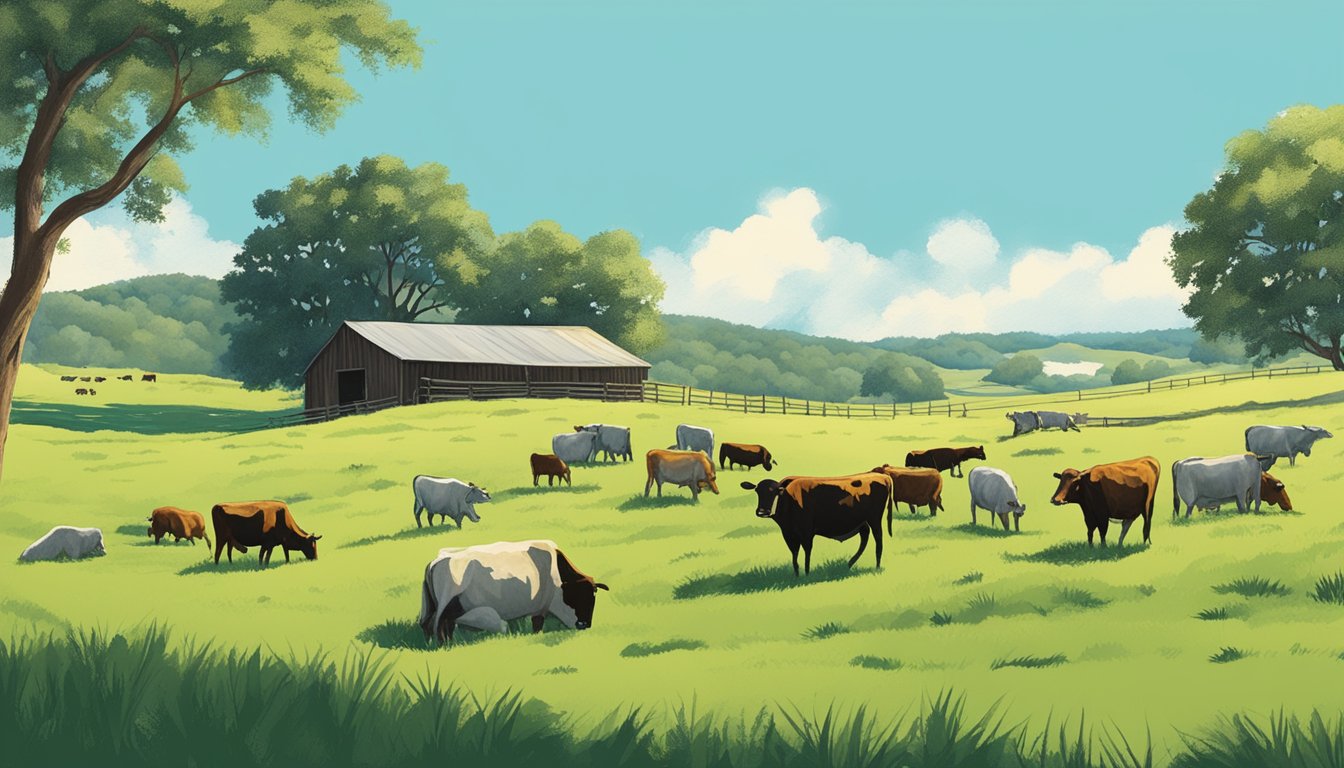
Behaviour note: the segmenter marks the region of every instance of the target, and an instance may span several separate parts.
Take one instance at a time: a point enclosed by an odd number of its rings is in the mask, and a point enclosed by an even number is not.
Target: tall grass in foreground
[[[513,692],[483,701],[432,676],[397,681],[376,652],[352,651],[338,661],[325,655],[284,659],[257,651],[239,652],[198,644],[170,644],[167,632],[153,627],[131,636],[83,630],[17,638],[0,646],[0,766],[439,766],[444,764],[506,766],[712,766],[720,768],[1011,766],[1049,768],[1125,768],[1154,766],[1152,749],[1121,734],[1060,727],[1029,734],[1025,726],[1006,726],[993,709],[975,720],[959,697],[945,692],[926,700],[917,712],[898,719],[866,707],[806,712],[786,705],[748,720],[698,713],[693,705],[674,710],[669,726],[656,729],[638,709],[614,713],[594,729],[579,729],[543,704]],[[1305,720],[1281,715],[1265,723],[1235,714],[1187,740],[1172,764],[1181,768],[1253,766],[1335,767],[1344,751],[1344,719],[1313,714]],[[856,657],[856,666],[892,669],[900,662]]]

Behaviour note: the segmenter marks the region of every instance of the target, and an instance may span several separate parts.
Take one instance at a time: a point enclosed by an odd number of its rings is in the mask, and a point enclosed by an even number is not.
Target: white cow
[[[480,519],[474,508],[474,504],[492,501],[491,497],[485,489],[456,479],[419,475],[413,480],[414,502],[413,513],[416,519],[417,527],[421,527],[421,509],[427,511],[429,523],[432,527],[434,515],[451,518],[461,529],[463,517],[469,518],[473,523],[479,523]]]
[[[669,446],[669,450],[702,451],[713,461],[714,435],[712,429],[685,424],[679,424],[676,428],[676,442],[675,446]]]
[[[1008,419],[1013,423],[1013,436],[1015,436],[1033,431],[1040,427],[1040,422],[1035,412],[1027,411],[1029,412],[1010,412],[1005,414]]]
[[[1192,457],[1172,463],[1173,489],[1173,517],[1178,516],[1181,503],[1186,504],[1186,518],[1191,515],[1193,507],[1213,507],[1225,502],[1235,501],[1239,512],[1246,513],[1252,502],[1257,513],[1261,505],[1261,475],[1260,462],[1254,453],[1245,453],[1210,459]]]
[[[83,528],[68,526],[57,526],[25,549],[18,559],[26,562],[47,561],[61,559],[78,559],[91,555],[100,556],[106,554],[101,530],[97,528]]]
[[[1015,484],[1007,473],[998,469],[984,466],[972,469],[968,476],[971,504],[972,523],[977,525],[976,514],[977,508],[983,508],[998,516],[1005,530],[1009,530],[1008,515],[1013,514],[1014,530],[1020,530],[1020,519],[1025,512],[1027,505],[1020,502]],[[991,517],[991,528],[994,521]]]
[[[569,433],[561,433],[554,436],[552,440],[552,452],[568,465],[584,462],[590,462],[594,460],[597,452],[597,432],[580,431]]]
[[[1277,458],[1288,458],[1291,466],[1295,466],[1295,458],[1298,453],[1310,457],[1313,444],[1316,440],[1334,437],[1330,432],[1320,426],[1271,426],[1259,425],[1248,428],[1245,432],[1245,445],[1247,452],[1266,457],[1260,461],[1261,471],[1269,471]]]
[[[615,461],[617,457],[627,461],[632,460],[631,431],[629,427],[601,424],[590,424],[582,426],[575,425],[575,432],[591,432],[597,434],[596,449],[603,452],[605,460]]]
[[[1054,428],[1066,431],[1071,429],[1075,431],[1080,431],[1071,416],[1063,412],[1041,411],[1036,412],[1041,430]]]
[[[485,631],[506,632],[508,621],[531,616],[533,632],[539,632],[547,615],[554,616],[567,626],[581,630],[591,627],[597,589],[608,590],[607,586],[578,571],[552,540],[516,541],[463,548],[444,548],[425,568],[419,622],[427,638],[434,637],[441,643],[446,639],[451,641],[457,624]]]

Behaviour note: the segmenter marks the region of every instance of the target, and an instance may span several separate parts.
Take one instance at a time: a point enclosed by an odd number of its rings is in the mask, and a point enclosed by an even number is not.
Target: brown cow
[[[1277,504],[1282,511],[1293,511],[1292,505],[1284,483],[1278,480],[1266,472],[1262,472],[1261,479],[1261,498],[1263,502],[1272,506]]]
[[[1123,538],[1136,518],[1142,517],[1144,521],[1143,532],[1144,542],[1149,543],[1154,502],[1160,473],[1160,464],[1151,456],[1126,461],[1097,465],[1081,471],[1070,468],[1054,475],[1060,482],[1051,500],[1054,505],[1078,504],[1082,509],[1088,532],[1088,544],[1093,545],[1093,531],[1100,531],[1101,543],[1104,547],[1110,519],[1123,522],[1119,543],[1123,546]]]
[[[231,563],[233,549],[246,554],[248,546],[259,546],[259,564],[264,568],[269,562],[275,546],[282,546],[288,563],[290,550],[298,550],[311,560],[317,559],[317,542],[322,537],[304,532],[295,521],[287,505],[279,501],[257,501],[251,502],[217,504],[212,509],[212,519],[216,535],[215,548],[216,565],[224,548],[228,546],[228,558]]]
[[[804,573],[810,573],[810,560],[814,538],[820,536],[843,542],[856,534],[860,536],[859,548],[847,564],[852,568],[867,547],[870,531],[875,544],[876,566],[880,568],[883,549],[881,519],[884,506],[890,518],[892,505],[892,479],[884,473],[863,473],[844,477],[785,477],[780,482],[766,477],[758,484],[743,481],[740,485],[743,489],[756,491],[758,499],[756,516],[774,519],[791,553],[795,577],[799,576],[798,553],[800,548],[805,552]]]
[[[92,378],[91,376],[81,376],[83,377],[79,377],[79,380],[83,382],[89,382],[93,379]]]
[[[106,378],[101,376],[96,376],[98,377],[94,377],[94,382],[97,383],[101,383],[106,381],[107,379]]]
[[[921,467],[930,468],[940,471],[951,470],[950,475],[954,477],[964,477],[960,467],[962,462],[971,459],[987,460],[983,446],[972,446],[960,448],[941,447],[932,449],[911,451],[906,456],[905,467]]]
[[[899,467],[885,464],[870,470],[875,473],[883,473],[891,477],[893,485],[893,504],[905,503],[909,505],[911,514],[915,514],[918,506],[929,506],[931,516],[936,516],[937,512],[943,509],[941,498],[943,483],[941,473],[934,469]],[[892,535],[892,523],[890,513],[888,519],[888,535]]]
[[[196,538],[203,538],[209,547],[213,544],[205,530],[204,518],[198,513],[170,506],[155,508],[148,520],[152,523],[148,530],[148,535],[154,538],[157,545],[165,535],[172,535],[175,542],[185,539],[194,545]]]
[[[644,496],[648,497],[652,486],[656,483],[659,497],[664,483],[690,488],[694,500],[698,502],[699,493],[703,490],[709,490],[719,495],[713,464],[705,453],[698,451],[679,451],[655,449],[646,453],[646,466],[648,475]]]
[[[128,374],[118,377],[118,380],[127,381],[133,381],[133,376]]]
[[[89,394],[89,390],[86,388],[79,388],[75,389],[75,395],[85,395]]]
[[[553,454],[541,454],[533,453],[530,458],[530,462],[533,479],[534,487],[539,486],[539,476],[548,476],[548,486],[553,486],[557,477],[572,487],[571,471],[567,464],[557,456]]]
[[[728,469],[732,469],[734,464],[744,466],[749,470],[754,467],[761,466],[767,471],[771,471],[777,462],[766,448],[757,444],[746,444],[725,442],[720,445],[720,469],[724,468],[726,463]]]

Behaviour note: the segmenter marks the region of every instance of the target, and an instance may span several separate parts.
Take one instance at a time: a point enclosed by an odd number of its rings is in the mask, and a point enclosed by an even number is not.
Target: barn
[[[438,323],[366,322],[347,321],[334,333],[305,370],[305,410],[359,410],[361,406],[407,404],[453,398],[593,396],[608,399],[637,399],[651,366],[586,326],[497,326]]]

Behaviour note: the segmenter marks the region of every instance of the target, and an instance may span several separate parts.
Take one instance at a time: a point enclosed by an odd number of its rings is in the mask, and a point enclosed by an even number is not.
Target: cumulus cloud
[[[93,223],[87,217],[76,220],[63,234],[70,250],[55,255],[46,291],[78,290],[102,284],[150,274],[180,272],[219,278],[229,269],[240,246],[227,240],[215,240],[209,236],[207,222],[194,212],[186,200],[176,197],[164,208],[164,221],[156,224],[133,222],[122,211],[108,211],[98,214],[100,223]],[[12,254],[13,237],[0,238],[0,253]],[[10,266],[9,259],[5,258],[0,266],[0,280],[8,280]]]
[[[1177,286],[1165,264],[1174,228],[1166,224],[1146,230],[1126,258],[1117,260],[1105,248],[1081,242],[1064,251],[1028,247],[1007,258],[986,222],[971,217],[940,221],[926,244],[926,254],[873,255],[862,243],[820,233],[816,223],[823,206],[813,190],[802,188],[768,197],[757,212],[732,230],[714,228],[701,233],[683,254],[656,247],[649,256],[669,286],[663,306],[665,312],[710,316],[747,324],[862,340],[893,336],[932,336],[952,332],[1137,330],[1189,324],[1179,308],[1188,294]],[[918,280],[921,264],[936,263],[934,275]],[[950,291],[946,286],[964,283],[968,272],[980,282]]]

